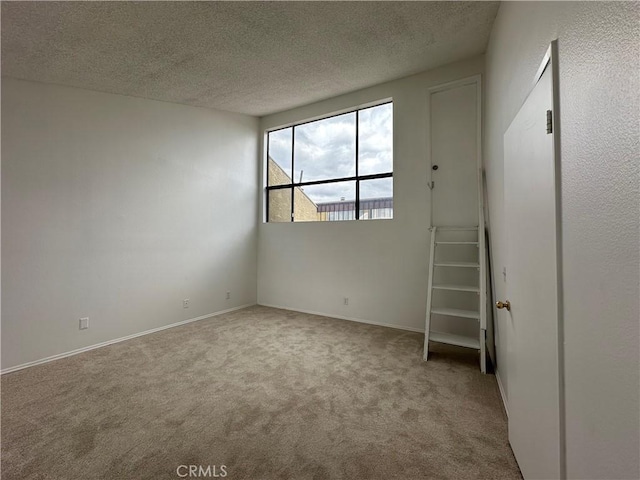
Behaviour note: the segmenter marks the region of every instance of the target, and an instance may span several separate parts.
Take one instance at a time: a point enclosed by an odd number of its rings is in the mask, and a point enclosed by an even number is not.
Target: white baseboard
[[[263,303],[258,303],[258,305],[267,307],[280,309],[315,315],[332,318],[379,326],[396,329],[421,333],[424,333],[424,329],[385,323],[366,320],[364,319],[343,316],[314,311],[269,304]]]
[[[2,375],[30,367],[50,362],[92,350],[113,344],[121,342],[167,329],[206,319],[253,306],[257,304],[247,304],[216,312],[166,325],[130,335],[112,340],[107,341],[44,358],[19,365],[0,370],[0,375]]]
[[[507,417],[509,416],[508,408],[507,403],[506,397],[503,385],[498,371],[496,369],[495,374],[496,378],[499,389],[504,407]]]

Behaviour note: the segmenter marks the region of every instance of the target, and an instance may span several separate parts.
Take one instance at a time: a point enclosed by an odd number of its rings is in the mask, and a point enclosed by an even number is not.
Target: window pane
[[[294,178],[295,182],[306,181],[312,181],[355,176],[355,141],[356,127],[355,123],[356,113],[350,113],[316,121],[295,127],[294,164],[295,173]]]
[[[284,189],[269,190],[267,191],[268,199],[268,222],[291,222],[291,188],[282,188]]]
[[[307,186],[296,193],[295,204],[295,221],[324,221],[355,220],[355,181],[346,181],[326,184]]]
[[[393,107],[392,103],[382,105],[361,110],[359,111],[359,127],[358,131],[359,135],[359,166],[359,175],[366,175],[393,172]]]
[[[268,144],[268,185],[282,185],[291,183],[292,140],[292,127],[280,130],[269,133]]]
[[[393,218],[393,178],[384,178],[380,179],[360,181],[360,219]]]

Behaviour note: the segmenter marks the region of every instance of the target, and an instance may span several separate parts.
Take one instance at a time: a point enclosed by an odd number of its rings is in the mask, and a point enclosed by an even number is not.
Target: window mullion
[[[294,160],[295,156],[294,154],[295,144],[295,124],[292,128],[292,137],[291,160],[291,209],[290,222],[294,222],[294,214],[295,188],[294,184],[295,170]]]
[[[355,219],[359,220],[360,189],[359,172],[359,110],[356,110],[356,115],[355,122],[356,120],[355,145],[355,167],[356,185],[355,212]]]
[[[267,188],[266,193],[266,210],[265,208],[266,216],[266,221],[269,222],[269,197],[270,193],[268,188],[269,184],[269,162],[270,134],[267,134],[267,142],[266,151],[267,155],[266,168],[266,184]]]

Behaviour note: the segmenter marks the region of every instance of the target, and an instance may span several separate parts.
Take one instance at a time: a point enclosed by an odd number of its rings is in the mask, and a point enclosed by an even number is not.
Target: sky
[[[295,170],[293,178],[298,182],[302,173],[302,182],[355,176],[355,153],[356,113],[352,112],[341,115],[297,126],[295,130],[294,164]],[[359,175],[392,172],[392,144],[392,103],[382,105],[360,110],[359,115]],[[347,200],[355,200],[355,181],[304,187],[305,193],[316,203],[339,201],[343,197]],[[269,155],[291,176],[292,128],[288,128],[269,133]],[[392,196],[392,178],[360,182],[361,199]]]

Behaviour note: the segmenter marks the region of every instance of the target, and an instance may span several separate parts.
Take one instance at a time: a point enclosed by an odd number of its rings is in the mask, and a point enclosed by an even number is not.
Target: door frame
[[[561,156],[561,138],[559,72],[558,43],[557,39],[551,42],[545,55],[552,70],[552,85],[553,99],[552,104],[553,112],[552,117],[553,121],[552,130],[554,144],[555,166],[556,224],[556,255],[558,342],[558,368],[559,418],[560,472],[562,480],[567,478],[566,459],[566,414],[565,391],[564,334],[563,271],[562,269],[563,259],[562,254],[563,250],[562,235],[562,195]],[[541,77],[544,70],[541,65],[542,70],[538,72]]]
[[[479,294],[480,330],[485,332],[487,328],[487,313],[486,302],[487,296],[486,271],[486,255],[481,252],[486,252],[485,237],[485,228],[483,184],[482,180],[483,176],[482,138],[483,126],[482,99],[483,95],[482,74],[476,74],[471,76],[430,87],[427,91],[427,119],[426,138],[427,144],[426,155],[426,162],[428,167],[427,182],[429,189],[429,216],[428,223],[429,227],[433,228],[433,172],[432,143],[431,126],[432,102],[431,98],[433,94],[463,86],[475,85],[476,89],[476,170],[478,189],[478,244],[480,271],[480,278],[479,282],[480,290]],[[481,359],[482,371],[485,371],[486,353]],[[486,337],[481,339],[481,343],[486,346]]]

